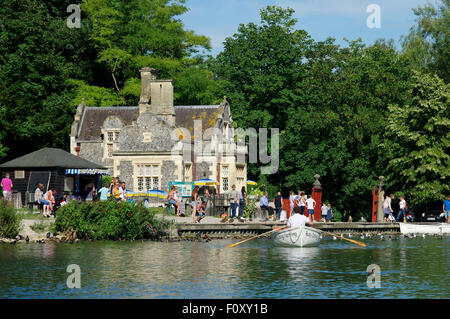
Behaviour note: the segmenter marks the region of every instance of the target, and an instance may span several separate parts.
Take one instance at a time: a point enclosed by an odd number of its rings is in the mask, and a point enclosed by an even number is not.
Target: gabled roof
[[[106,118],[110,116],[116,116],[120,118],[125,126],[131,125],[133,121],[136,121],[139,115],[139,107],[135,106],[121,106],[119,107],[86,107],[81,117],[79,130],[77,135],[79,140],[91,140],[93,141],[101,139],[101,128]],[[207,128],[214,127],[220,109],[218,105],[202,105],[198,106],[175,106],[175,125],[179,128],[185,128],[189,130],[193,140],[194,130],[194,120],[202,120],[202,129],[204,133]]]
[[[0,165],[0,168],[62,168],[67,169],[71,168],[86,169],[106,169],[105,167],[76,156],[61,149],[53,148],[44,148],[4,163]]]
[[[120,118],[125,126],[129,125],[136,120],[139,114],[139,107],[127,107],[125,106],[121,107],[86,107],[83,113],[78,134],[78,138],[81,140],[99,140],[101,137],[101,127],[107,117],[112,116],[116,116]]]
[[[206,129],[214,127],[216,119],[218,115],[219,105],[207,105],[205,106],[175,106],[176,124],[177,128],[185,128],[189,130],[191,135],[191,139],[194,140],[194,120],[202,120],[202,133],[205,133]]]

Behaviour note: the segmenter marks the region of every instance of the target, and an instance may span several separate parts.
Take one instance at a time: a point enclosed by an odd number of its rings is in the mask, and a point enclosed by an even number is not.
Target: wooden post
[[[384,197],[383,182],[384,176],[380,176],[379,179],[378,193],[377,200],[377,222],[383,222],[384,213],[383,208],[382,206],[384,201]]]
[[[376,222],[377,220],[377,211],[378,195],[378,191],[376,187],[374,187],[373,190],[373,194],[372,211],[372,222]]]
[[[321,184],[319,181],[320,175],[316,174],[314,176],[315,180],[313,184],[312,193],[312,198],[315,200],[316,204],[314,211],[314,215],[312,219],[313,220],[320,221],[321,219],[321,205],[322,189]]]

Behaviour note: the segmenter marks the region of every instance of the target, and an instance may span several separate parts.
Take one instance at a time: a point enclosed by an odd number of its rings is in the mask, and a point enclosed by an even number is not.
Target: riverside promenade
[[[192,223],[191,217],[165,216],[166,219],[173,219],[179,224],[178,231],[179,238],[186,238],[202,236],[206,236],[210,238],[233,238],[254,236],[272,230],[272,226],[284,226],[287,222],[273,221],[266,221],[259,219],[248,220],[241,222],[236,219],[231,223],[229,222],[222,223],[220,218],[208,216],[203,219],[200,223]],[[350,223],[344,222],[335,222],[329,223],[315,222],[313,226],[315,228],[340,235],[355,234],[369,234],[373,235],[378,234],[400,234],[400,227],[398,223],[385,223],[357,222]]]

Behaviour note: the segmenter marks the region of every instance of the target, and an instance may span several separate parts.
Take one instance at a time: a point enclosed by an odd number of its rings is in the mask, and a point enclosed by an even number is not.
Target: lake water
[[[268,239],[253,240],[233,248],[222,248],[232,240],[215,240],[208,242],[88,242],[76,244],[61,243],[0,245],[0,298],[249,298],[450,298],[450,236],[442,239],[432,237],[402,238],[392,240],[368,239],[366,248],[339,240],[323,239],[319,247],[305,248],[275,248]],[[69,274],[66,270],[69,264],[78,264],[81,270],[81,289],[68,289],[66,282]],[[381,268],[380,288],[368,288],[366,270],[369,264],[376,264]]]

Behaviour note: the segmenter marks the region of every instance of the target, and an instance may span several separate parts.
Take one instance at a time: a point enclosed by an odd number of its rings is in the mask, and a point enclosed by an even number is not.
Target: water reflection
[[[371,298],[391,296],[395,298],[449,298],[448,275],[449,264],[448,255],[450,237],[442,239],[430,238],[401,239],[389,241],[371,240],[366,248],[339,241],[323,240],[320,246],[299,248],[273,247],[269,239],[255,240],[233,248],[224,248],[230,241],[160,243],[156,242],[89,242],[78,244],[65,243],[0,245],[0,298],[20,297],[37,298],[182,298]],[[374,263],[380,266],[382,273],[382,289],[375,290],[367,288],[365,271],[368,265]],[[77,264],[81,267],[82,289],[69,290],[65,285],[68,275],[66,271],[68,264]]]

